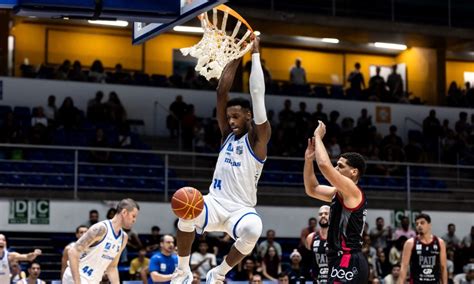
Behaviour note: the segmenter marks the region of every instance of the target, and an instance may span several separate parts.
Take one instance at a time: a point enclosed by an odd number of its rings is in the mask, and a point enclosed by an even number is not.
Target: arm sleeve
[[[249,82],[250,92],[252,99],[254,122],[258,125],[265,123],[267,120],[264,96],[265,90],[264,76],[260,60],[260,54],[255,52],[252,56],[252,65],[250,77]]]

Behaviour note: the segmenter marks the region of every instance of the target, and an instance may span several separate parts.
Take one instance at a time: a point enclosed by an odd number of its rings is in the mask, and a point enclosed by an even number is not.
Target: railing
[[[163,201],[168,201],[170,195],[177,189],[186,185],[194,186],[206,193],[213,173],[217,155],[201,153],[102,148],[24,145],[20,144],[0,144],[0,189],[30,189],[59,190],[73,193],[73,197],[77,199],[80,193],[95,192],[117,192],[121,191],[153,193],[162,195]],[[461,196],[468,193],[474,194],[474,166],[437,164],[424,164],[369,161],[367,172],[359,183],[367,192],[406,192],[406,209],[411,210],[412,194],[421,192],[438,193],[448,193]],[[303,181],[302,171],[304,162],[303,158],[268,157],[259,185],[259,195],[296,197],[302,195]],[[95,162],[93,153],[103,153],[108,151],[110,159],[106,162]],[[428,200],[436,200],[437,196],[429,195]],[[318,175],[320,182],[324,183],[322,176]]]

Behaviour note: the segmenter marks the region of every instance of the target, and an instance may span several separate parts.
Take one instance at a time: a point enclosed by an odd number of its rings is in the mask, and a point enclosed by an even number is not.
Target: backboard
[[[149,39],[169,30],[175,26],[185,23],[202,13],[228,1],[226,0],[181,0],[181,11],[179,16],[173,20],[166,22],[155,22],[151,23],[143,22],[134,22],[133,33],[133,44],[140,44]]]

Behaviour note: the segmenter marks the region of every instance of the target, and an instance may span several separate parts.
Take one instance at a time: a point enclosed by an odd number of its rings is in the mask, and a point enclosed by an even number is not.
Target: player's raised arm
[[[8,260],[11,262],[16,261],[18,262],[27,261],[31,262],[32,261],[38,256],[42,254],[42,251],[39,249],[35,249],[34,251],[26,254],[22,254],[15,252],[9,252],[8,256]]]
[[[314,132],[315,144],[315,155],[316,161],[321,172],[331,185],[335,187],[338,192],[350,203],[345,205],[352,207],[351,205],[357,206],[360,202],[361,197],[362,199],[361,193],[358,187],[354,181],[340,173],[332,164],[324,144],[322,140],[326,132],[326,125],[322,122],[320,120],[318,126]],[[339,161],[337,167],[341,168],[345,165],[341,165]],[[358,171],[357,169],[353,169],[354,171]]]
[[[69,263],[73,279],[75,283],[80,283],[79,264],[79,259],[81,254],[88,248],[95,243],[96,243],[103,239],[107,232],[106,226],[102,223],[97,223],[91,227],[74,245],[72,245],[68,252]]]
[[[252,106],[254,125],[250,130],[249,137],[250,143],[254,151],[259,158],[263,160],[266,158],[267,150],[267,145],[271,137],[271,126],[267,119],[265,104],[265,84],[263,70],[261,64],[259,49],[259,38],[255,37],[253,41],[252,60],[252,64],[249,82],[249,87],[252,100]]]
[[[229,93],[234,81],[236,71],[240,64],[240,59],[236,59],[228,63],[224,69],[220,78],[219,83],[217,89],[217,100],[216,115],[221,133],[222,137],[222,142],[224,141],[231,131],[227,120],[226,107],[227,103],[229,99]]]
[[[331,202],[332,198],[336,192],[335,188],[330,186],[320,185],[315,175],[314,170],[313,162],[315,158],[315,137],[308,139],[308,144],[305,153],[304,174],[303,172],[305,190],[306,194],[311,197],[327,202]]]
[[[398,284],[405,284],[409,266],[411,255],[413,248],[414,244],[414,240],[415,239],[411,238],[410,239],[406,241],[403,248],[401,266]]]

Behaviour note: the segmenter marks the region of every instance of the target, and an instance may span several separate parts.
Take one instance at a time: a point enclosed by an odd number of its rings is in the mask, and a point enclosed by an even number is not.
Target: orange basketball
[[[178,218],[187,219],[193,219],[199,216],[202,211],[204,206],[204,202],[202,194],[196,189],[192,187],[183,187],[176,191],[173,196],[171,202],[171,206],[174,213]]]

